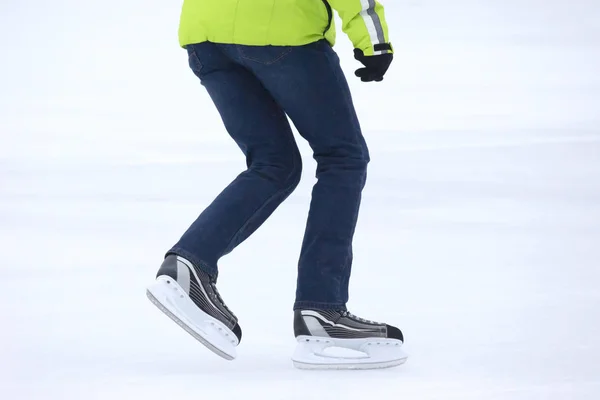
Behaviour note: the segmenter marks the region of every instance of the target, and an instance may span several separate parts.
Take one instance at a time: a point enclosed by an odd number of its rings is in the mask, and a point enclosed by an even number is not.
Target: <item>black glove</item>
[[[354,55],[355,59],[361,62],[366,68],[361,68],[355,71],[355,75],[360,78],[364,82],[370,82],[374,81],[379,82],[383,80],[383,76],[387,71],[393,59],[393,54],[389,53],[371,56],[365,56],[362,50],[358,49],[354,49]]]

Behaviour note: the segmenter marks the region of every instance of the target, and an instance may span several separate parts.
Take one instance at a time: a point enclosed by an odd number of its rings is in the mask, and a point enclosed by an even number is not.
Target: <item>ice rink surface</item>
[[[235,362],[218,359],[157,311],[145,298],[145,286],[152,280],[164,254],[194,218],[245,165],[240,152],[228,138],[207,95],[187,67],[185,54],[175,43],[180,4],[137,0],[20,2],[10,0],[0,3],[0,253],[0,398],[5,399],[329,399],[591,400],[600,398],[600,3],[595,0],[413,0],[384,2],[397,56],[383,84],[363,85],[351,75],[356,66],[348,40],[340,35],[337,49],[347,72],[372,157],[356,239],[350,309],[358,315],[399,325],[405,333],[409,363],[396,369],[364,372],[306,372],[293,369],[290,357],[294,348],[291,307],[294,299],[295,272],[315,169],[308,146],[300,142],[306,167],[300,187],[259,231],[221,262],[219,288],[227,303],[237,314],[245,334]]]

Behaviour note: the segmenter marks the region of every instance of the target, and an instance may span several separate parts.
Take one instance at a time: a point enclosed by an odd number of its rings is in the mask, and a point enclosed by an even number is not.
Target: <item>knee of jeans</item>
[[[368,157],[353,158],[349,158],[343,163],[342,168],[346,170],[351,171],[362,174],[366,173],[369,162],[369,158]]]
[[[333,179],[339,185],[351,187],[361,187],[365,185],[369,158],[361,154],[357,154],[352,156],[348,155],[344,156],[321,156],[317,157],[317,179]]]
[[[323,163],[334,163],[349,169],[360,171],[362,170],[366,170],[367,166],[370,161],[370,157],[369,150],[366,143],[363,138],[359,143],[355,143],[351,145],[341,147],[332,151],[320,155],[323,159]]]
[[[367,165],[370,161],[370,154],[368,148],[365,143],[363,150],[363,159]]]
[[[318,169],[341,169],[362,172],[366,170],[370,160],[369,156],[367,152],[358,152],[355,154],[346,154],[342,155],[338,154],[327,154],[315,155],[315,158],[318,164]]]
[[[265,178],[271,181],[280,189],[288,191],[292,191],[296,188],[300,181],[302,172],[302,162],[299,155],[283,161],[264,163],[256,163],[250,167]]]
[[[362,138],[360,144],[359,149],[360,147],[360,159],[361,157],[364,161],[367,165],[370,161],[370,156],[368,146],[364,138]]]
[[[287,190],[292,191],[297,187],[301,179],[302,171],[302,160],[299,154],[296,154],[292,159],[287,169],[288,173],[288,178],[285,186]]]

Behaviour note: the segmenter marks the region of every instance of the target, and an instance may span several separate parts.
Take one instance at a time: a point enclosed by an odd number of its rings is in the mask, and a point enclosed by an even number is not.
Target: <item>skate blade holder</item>
[[[228,360],[236,359],[236,347],[238,343],[237,338],[233,332],[227,328],[224,324],[205,313],[195,305],[178,283],[170,277],[166,276],[160,276],[153,284],[148,287],[147,292],[149,298],[158,308],[192,336],[218,355]]]
[[[387,368],[403,364],[408,356],[403,350],[401,341],[393,339],[370,338],[364,339],[346,339],[320,338],[308,336],[301,336],[297,338],[298,343],[292,359],[296,367],[302,369],[368,369]]]

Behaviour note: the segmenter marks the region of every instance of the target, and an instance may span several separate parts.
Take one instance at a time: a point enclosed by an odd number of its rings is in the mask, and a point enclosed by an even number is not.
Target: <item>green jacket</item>
[[[325,38],[333,45],[336,37],[332,8],[337,11],[343,22],[343,30],[350,38],[355,48],[362,49],[365,55],[372,55],[390,52],[388,29],[385,19],[383,6],[376,0],[184,0],[179,29],[179,41],[181,46],[208,41],[218,43],[225,43],[247,45],[286,45],[293,46],[307,44]]]

